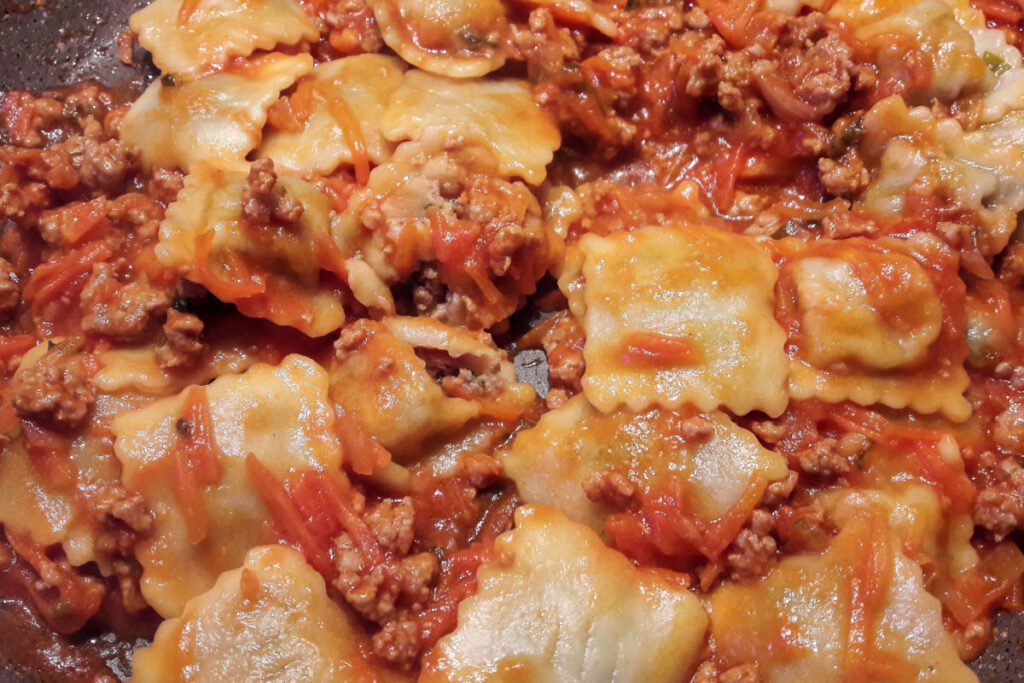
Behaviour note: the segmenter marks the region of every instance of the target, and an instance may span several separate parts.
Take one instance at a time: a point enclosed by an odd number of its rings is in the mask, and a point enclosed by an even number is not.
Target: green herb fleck
[[[982,59],[992,73],[998,76],[1000,76],[1010,70],[1011,68],[1001,56],[993,52],[987,51],[983,53]]]
[[[485,37],[468,30],[463,30],[457,34],[461,41],[472,48],[489,48],[493,49],[499,47],[498,43],[491,40]]]

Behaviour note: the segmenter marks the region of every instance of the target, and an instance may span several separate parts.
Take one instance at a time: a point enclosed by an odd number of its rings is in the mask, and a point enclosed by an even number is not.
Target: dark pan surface
[[[155,72],[140,47],[136,46],[136,67],[125,67],[117,58],[116,37],[127,25],[127,17],[149,0],[0,0],[0,92],[13,89],[39,90],[86,80],[97,80],[107,85],[141,84],[150,79]],[[1024,616],[1002,615],[997,621],[997,635],[993,644],[972,666],[983,683],[1024,682]],[[522,379],[535,383],[542,392],[547,383],[546,370],[542,358],[516,359]],[[28,679],[9,670],[9,663],[0,661],[0,683],[21,683]]]
[[[37,90],[92,79],[98,80],[107,85],[117,85],[146,76],[149,69],[125,67],[117,58],[116,37],[127,25],[127,19],[134,10],[146,4],[148,0],[0,0],[0,90],[19,88]],[[137,47],[137,56],[142,58],[144,51]]]

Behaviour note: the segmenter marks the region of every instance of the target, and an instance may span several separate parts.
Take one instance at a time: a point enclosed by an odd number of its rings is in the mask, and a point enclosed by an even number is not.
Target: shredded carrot
[[[463,384],[455,384],[449,390],[450,395],[466,400],[475,402],[483,414],[505,422],[509,422],[517,420],[521,417],[524,411],[521,407],[512,405],[492,398],[476,395],[469,388],[463,388]]]
[[[193,546],[203,541],[208,536],[208,520],[203,492],[205,487],[219,481],[221,474],[219,453],[215,443],[205,387],[193,387],[186,396],[184,409],[178,423],[179,437],[175,449],[175,492],[186,520],[188,540]]]
[[[868,519],[859,521],[863,526],[860,545],[864,552],[857,556],[850,577],[850,622],[846,660],[847,671],[866,680],[906,680],[912,677],[908,663],[896,659],[877,649],[876,642],[878,623],[888,596],[893,569],[894,555],[887,541],[887,522],[872,514]]]
[[[504,402],[488,398],[478,397],[473,399],[478,405],[483,414],[494,418],[503,422],[513,422],[519,420],[524,412],[522,408]]]
[[[200,0],[183,0],[179,9],[178,18],[179,23],[187,23],[198,8]]]
[[[192,467],[184,444],[179,443],[174,450],[174,474],[175,494],[186,523],[187,539],[191,545],[196,545],[202,542],[208,535],[208,519],[205,502],[203,495],[203,487],[196,473]]]
[[[342,252],[337,246],[330,235],[322,234],[317,236],[314,246],[317,257],[318,264],[321,268],[342,278],[346,278],[348,269],[345,263],[345,258]]]
[[[297,133],[303,131],[303,123],[296,114],[292,106],[291,98],[282,95],[268,110],[268,124],[282,131],[292,133]]]
[[[70,449],[70,444],[67,438],[41,426],[31,420],[22,420],[22,429],[28,449],[28,453],[33,467],[43,479],[59,487],[73,486],[77,478],[72,464],[69,457]]]
[[[337,476],[324,471],[313,471],[300,474],[291,498],[295,507],[303,513],[307,520],[311,519],[319,512],[327,513],[333,521],[335,531],[345,531],[371,565],[378,565],[387,561],[387,554],[368,525],[355,511],[349,502],[349,494],[343,487]]]
[[[59,633],[72,633],[79,630],[99,611],[106,590],[100,582],[80,575],[65,562],[55,561],[48,556],[44,547],[36,543],[26,534],[17,534],[8,527],[5,531],[8,542],[16,554],[30,566],[42,581],[32,580],[23,582],[33,601],[48,623]],[[57,591],[55,597],[51,591]]]
[[[46,304],[59,298],[84,285],[84,276],[90,272],[92,265],[110,257],[112,252],[108,246],[101,242],[94,242],[67,253],[58,259],[41,264],[35,269],[24,290],[24,299],[31,301],[32,315],[38,315]]]
[[[336,412],[336,420],[337,430],[344,454],[345,461],[352,471],[363,476],[367,476],[391,463],[392,456],[374,437],[367,432],[360,418],[356,415],[345,411],[339,407]]]
[[[261,275],[251,272],[236,254],[229,252],[224,255],[223,267],[226,278],[214,272],[210,264],[212,242],[215,236],[212,230],[199,235],[195,241],[195,263],[192,270],[198,280],[217,297],[229,301],[235,301],[264,293],[267,285]]]
[[[626,340],[618,358],[625,366],[664,367],[696,363],[700,358],[700,350],[692,340],[653,332],[635,332]]]
[[[253,454],[249,453],[246,458],[246,471],[249,479],[256,488],[263,502],[269,510],[280,532],[286,541],[301,551],[310,563],[322,576],[329,577],[333,575],[334,570],[328,549],[315,538],[296,508],[285,487]]]
[[[727,214],[734,202],[737,182],[746,160],[746,155],[742,144],[728,146],[711,164],[711,181],[713,185],[710,189],[709,193],[715,209],[721,215]]]
[[[95,239],[101,236],[109,227],[109,223],[106,218],[105,206],[106,202],[102,197],[89,201],[78,202],[59,208],[44,212],[43,216],[57,223],[64,245],[73,245],[81,242],[84,237],[91,236]]]
[[[417,624],[420,635],[426,647],[430,647],[441,637],[455,628],[459,604],[477,590],[477,574],[480,566],[493,560],[495,555],[492,541],[473,543],[468,547],[447,556],[443,561],[438,585],[434,589],[430,601],[422,613],[417,616]]]
[[[688,482],[679,477],[671,476],[655,490],[647,493],[638,509],[619,512],[609,516],[605,524],[605,531],[614,546],[633,560],[643,564],[688,567],[693,557],[703,555],[712,561],[720,557],[739,532],[763,493],[763,483],[750,485],[731,508],[719,518],[710,522],[702,519],[691,509],[694,498]]]
[[[188,425],[189,433],[184,439],[192,468],[204,483],[216,483],[221,477],[220,453],[215,441],[206,388],[194,385],[189,391],[186,397],[182,418]]]
[[[892,557],[885,541],[885,530],[881,528],[878,519],[871,515],[863,540],[865,553],[859,557],[850,580],[851,595],[850,600],[850,623],[848,657],[865,660],[873,642],[873,623],[879,615],[879,611],[888,590],[888,577],[891,573]]]
[[[296,87],[295,91],[289,99],[290,109],[297,123],[304,126],[312,114],[314,105],[318,99],[322,99],[319,94],[315,89],[313,80],[310,78],[304,78]]]
[[[341,128],[351,152],[353,165],[357,182],[362,185],[367,184],[370,168],[370,159],[361,125],[348,104],[342,97],[332,97],[327,102],[329,111],[333,119]]]
[[[448,221],[438,210],[431,210],[429,214],[431,225],[432,246],[438,261],[445,273],[456,273],[461,277],[468,277],[476,286],[489,304],[499,303],[504,297],[487,275],[484,253],[487,244],[481,239],[481,229],[479,225],[470,221],[458,220]]]
[[[17,335],[7,336],[0,336],[0,361],[6,362],[16,356],[22,355],[30,349],[37,343],[34,335],[25,333]]]
[[[343,55],[354,54],[359,51],[360,46],[358,33],[350,27],[346,27],[343,29],[332,29],[328,35],[328,41],[329,45]]]

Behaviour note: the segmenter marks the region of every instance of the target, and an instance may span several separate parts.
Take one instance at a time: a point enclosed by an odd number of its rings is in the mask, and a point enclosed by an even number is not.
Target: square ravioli
[[[363,653],[368,641],[356,619],[329,597],[324,581],[299,552],[279,544],[251,549],[240,567],[223,573],[210,590],[189,600],[180,616],[162,622],[151,645],[137,651],[133,659],[133,683],[162,683],[172,680],[207,681],[315,681],[327,683],[362,683],[375,679],[374,669]]]
[[[561,142],[561,137],[546,111],[537,104],[526,81],[512,79],[488,80],[458,80],[411,69],[404,76],[402,83],[394,93],[381,121],[381,127],[385,138],[394,142],[424,139],[429,134],[441,134],[446,140],[481,144],[491,149],[498,161],[498,168],[502,175],[519,177],[533,185],[539,185],[546,176],[546,167]]]
[[[586,333],[583,389],[590,402],[606,413],[622,405],[637,411],[656,404],[670,409],[689,403],[706,412],[722,407],[740,415],[757,409],[776,416],[785,409],[787,363],[784,351],[785,334],[773,316],[773,298],[777,272],[767,251],[753,239],[694,225],[678,225],[663,227],[649,227],[604,237],[588,234],[569,250],[559,284]]]
[[[833,403],[849,399],[866,406],[878,403],[894,408],[908,408],[923,413],[941,412],[951,419],[963,422],[972,410],[963,393],[970,381],[963,364],[967,356],[963,316],[965,287],[958,274],[958,259],[939,240],[923,234],[905,240],[893,239],[868,240],[857,238],[811,242],[790,239],[779,241],[780,269],[778,316],[788,332],[787,352],[791,359],[789,390],[794,399],[819,398]]]
[[[342,451],[334,431],[335,411],[328,395],[327,372],[307,358],[291,354],[277,366],[255,365],[240,375],[224,375],[204,387],[191,387],[177,396],[158,401],[145,408],[122,414],[114,422],[115,452],[123,467],[122,480],[127,490],[139,492],[151,503],[155,516],[153,531],[135,549],[142,568],[141,590],[148,603],[165,618],[180,614],[188,600],[212,587],[220,573],[238,567],[252,547],[276,541],[276,535],[258,488],[248,475],[246,461],[250,453],[278,479],[302,470],[331,471],[340,468]],[[199,438],[205,441],[203,454],[194,453]]]
[[[459,607],[458,626],[427,654],[420,682],[521,680],[544,683],[571,681],[582,683],[655,683],[686,680],[695,668],[708,621],[699,600],[687,590],[654,573],[639,569],[617,552],[606,547],[595,533],[547,506],[521,506],[516,512],[516,528],[495,541],[496,560],[479,568],[477,594],[465,599]]]
[[[187,279],[200,284],[221,300],[234,303],[243,314],[296,328],[310,336],[322,336],[339,328],[346,318],[343,305],[344,287],[336,276],[343,269],[329,235],[329,200],[311,184],[287,174],[272,177],[264,159],[251,165],[204,161],[194,164],[176,201],[170,205],[160,229],[156,255],[165,266],[177,269]],[[282,215],[281,206],[288,206],[289,215]]]
[[[337,353],[327,362],[332,397],[345,411],[356,415],[368,432],[400,462],[409,462],[423,454],[423,447],[460,433],[474,421],[492,419],[513,423],[532,406],[537,395],[531,386],[517,382],[514,368],[505,353],[497,348],[487,334],[445,325],[435,320],[418,317],[391,316],[378,321],[360,319],[345,328],[335,348]]]
[[[316,40],[318,32],[311,20],[295,0],[157,0],[133,15],[130,20],[131,29],[136,33],[141,44],[149,50],[157,67],[177,77],[194,77],[206,68],[222,65],[234,57],[247,56],[258,50],[271,50],[278,46],[292,45],[302,40]]]
[[[711,623],[718,656],[725,667],[756,661],[761,679],[769,683],[800,681],[840,682],[853,680],[932,681],[946,683],[974,683],[978,679],[960,659],[953,638],[944,630],[941,603],[925,590],[920,568],[906,557],[883,519],[868,513],[846,524],[823,554],[786,557],[766,578],[754,583],[725,585],[714,591],[710,601]]]
[[[257,156],[271,158],[280,167],[299,172],[330,174],[341,164],[359,165],[368,163],[383,164],[391,155],[391,146],[383,137],[380,130],[380,121],[390,96],[400,84],[405,66],[400,60],[389,56],[365,54],[318,64],[308,79],[299,84],[294,94],[282,98],[274,107],[281,107],[281,116],[270,116],[271,124],[276,124],[265,135]]]
[[[753,434],[735,424],[719,411],[704,416],[691,409],[670,411],[656,407],[635,414],[621,409],[606,415],[592,408],[584,396],[576,396],[560,407],[546,413],[535,427],[521,432],[501,459],[508,476],[513,479],[524,502],[554,505],[573,519],[602,532],[611,514],[643,515],[658,498],[673,498],[682,514],[677,530],[684,538],[691,529],[684,552],[700,551],[711,557],[721,554],[749,518],[769,483],[782,479],[788,473],[784,458],[762,447]]]
[[[172,79],[155,80],[132,106],[122,122],[121,137],[123,141],[140,149],[143,162],[149,167],[188,169],[192,163],[204,159],[241,162],[259,143],[269,109],[280,93],[312,69],[313,61],[308,55],[271,54],[196,80],[179,84]]]

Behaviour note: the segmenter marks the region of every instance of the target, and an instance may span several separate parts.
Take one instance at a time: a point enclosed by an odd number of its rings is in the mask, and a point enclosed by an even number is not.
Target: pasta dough
[[[339,328],[345,319],[340,282],[324,271],[325,266],[333,266],[334,249],[329,237],[330,207],[327,199],[312,185],[291,176],[279,175],[277,185],[292,199],[301,202],[302,215],[285,229],[249,224],[242,213],[249,168],[244,165],[204,161],[194,165],[177,200],[170,206],[161,227],[157,255],[165,265],[179,269],[186,278],[201,284],[223,300],[233,302],[242,313],[298,329],[312,336],[321,336]]]
[[[353,164],[353,144],[363,144],[370,160],[379,165],[390,157],[391,145],[384,140],[380,130],[380,121],[390,96],[399,85],[405,65],[396,58],[370,54],[365,54],[323,63],[314,68],[311,76],[314,99],[310,113],[299,131],[273,130],[266,135],[257,156],[272,158],[277,166],[294,171],[330,174],[341,164]],[[348,117],[333,112],[341,99],[359,126],[359,143],[348,140]]]
[[[171,681],[207,681],[252,680],[281,682],[320,681],[327,683],[361,683],[375,679],[373,668],[363,655],[366,639],[359,624],[328,596],[323,578],[310,567],[300,553],[284,546],[272,545],[249,550],[241,567],[223,573],[210,590],[189,600],[180,616],[162,622],[152,644],[133,655],[133,683],[167,683]]]
[[[539,185],[545,178],[547,165],[560,145],[560,134],[535,101],[526,82],[510,79],[461,81],[411,69],[394,94],[382,120],[382,130],[386,139],[393,141],[422,139],[429,131],[460,141],[480,144],[492,150],[498,162],[498,169],[502,175],[520,177],[533,185]]]
[[[424,665],[423,683],[454,680],[499,681],[520,678],[541,683],[565,681],[620,683],[630,681],[649,683],[685,680],[693,671],[708,619],[696,598],[684,589],[637,568],[620,555],[607,548],[594,533],[546,506],[523,506],[516,511],[516,528],[496,541],[497,561],[479,569],[477,593],[460,604],[458,627],[435,646]]]
[[[767,252],[754,240],[692,225],[653,227],[604,237],[585,235],[568,253],[559,284],[586,333],[584,388],[587,399],[605,413],[621,405],[637,411],[655,404],[672,409],[689,402],[705,412],[723,406],[739,415],[757,409],[775,416],[785,408],[786,359],[783,351],[784,333],[772,315],[773,288],[778,275]]]
[[[130,25],[142,45],[150,52],[157,67],[175,77],[196,78],[205,68],[222,65],[233,57],[250,55],[256,50],[271,50],[277,46],[293,45],[301,40],[315,40],[319,32],[295,0],[156,0],[131,16]]]
[[[821,240],[810,245],[791,239],[779,243],[780,252],[792,254],[782,268],[779,304],[790,329],[788,349],[792,359],[789,380],[791,396],[801,399],[817,397],[834,403],[848,398],[866,406],[878,402],[896,408],[908,407],[926,413],[941,411],[951,418],[962,421],[970,414],[970,406],[962,394],[969,381],[963,364],[967,354],[961,327],[952,311],[963,306],[963,285],[956,273],[957,263],[935,239],[922,235],[907,240]]]
[[[751,584],[722,586],[711,598],[711,631],[725,667],[757,660],[760,674],[770,683],[809,680],[828,682],[848,680],[850,676],[871,679],[882,677],[917,681],[976,682],[976,677],[960,660],[952,638],[943,628],[940,604],[924,590],[920,569],[905,557],[883,522],[869,516],[847,524],[823,555],[786,557],[764,580]]]
[[[482,76],[502,66],[507,56],[506,42],[509,32],[504,5],[498,0],[368,0],[386,44],[407,62],[432,73],[459,78]]]
[[[162,78],[154,81],[132,106],[122,122],[121,139],[142,150],[142,159],[147,166],[188,169],[194,162],[205,159],[240,161],[258,145],[268,110],[281,92],[312,69],[312,59],[307,55],[288,56],[273,54],[253,62],[240,71],[224,71],[179,85],[164,85]]]
[[[610,511],[606,505],[589,499],[584,486],[596,475],[615,473],[637,485],[643,497],[657,491],[671,477],[682,479],[692,517],[706,528],[730,514],[744,521],[761,498],[767,484],[785,477],[787,470],[784,459],[761,446],[754,435],[734,424],[729,418],[718,412],[705,416],[655,408],[635,414],[622,409],[606,415],[591,407],[584,396],[576,396],[560,407],[545,414],[536,427],[520,432],[501,460],[525,502],[554,505],[570,517],[600,532]],[[695,420],[711,433],[686,437],[688,423]]]
[[[164,618],[180,615],[187,601],[211,588],[220,574],[239,566],[251,548],[277,540],[266,509],[245,468],[246,456],[251,453],[274,475],[281,479],[298,470],[336,470],[341,464],[341,450],[334,430],[334,408],[328,397],[327,373],[308,358],[291,354],[276,366],[258,364],[240,375],[224,375],[205,387],[215,453],[221,472],[215,483],[204,486],[200,492],[207,531],[198,542],[189,530],[189,518],[176,491],[176,462],[179,439],[178,423],[183,414],[188,391],[118,417],[114,422],[115,452],[123,467],[122,480],[128,490],[141,492],[152,505],[156,517],[152,533],[139,543],[135,553],[143,569],[141,586],[144,597]]]

